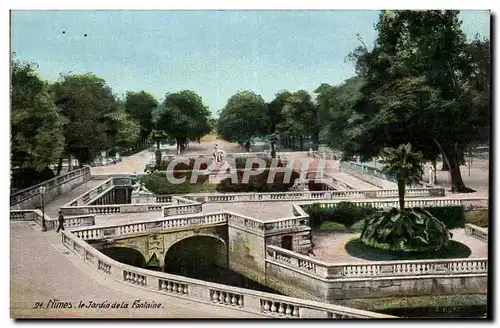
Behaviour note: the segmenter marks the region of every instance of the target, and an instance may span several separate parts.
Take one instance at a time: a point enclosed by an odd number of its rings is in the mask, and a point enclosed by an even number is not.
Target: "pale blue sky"
[[[189,89],[196,91],[214,114],[224,107],[228,98],[240,90],[250,90],[262,95],[266,101],[270,101],[278,91],[285,89],[292,91],[303,89],[311,92],[322,83],[337,84],[354,75],[353,63],[343,61],[350,51],[360,44],[355,35],[359,33],[368,46],[372,44],[376,34],[374,26],[378,19],[378,11],[13,11],[11,17],[11,46],[18,60],[38,62],[41,77],[55,82],[61,72],[85,73],[91,72],[103,77],[116,94],[120,95],[128,90],[137,91],[144,90],[150,92],[160,100],[166,93]],[[489,38],[490,21],[488,14],[483,11],[465,11],[461,13],[464,31],[471,38],[477,33]]]

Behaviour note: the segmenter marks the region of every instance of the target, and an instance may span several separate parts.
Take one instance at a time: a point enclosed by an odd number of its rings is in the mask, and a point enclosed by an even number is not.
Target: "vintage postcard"
[[[145,318],[168,319],[280,319],[391,320],[431,318],[491,318],[488,297],[488,266],[491,112],[490,89],[490,11],[466,10],[10,10],[10,316],[14,319],[136,319]]]

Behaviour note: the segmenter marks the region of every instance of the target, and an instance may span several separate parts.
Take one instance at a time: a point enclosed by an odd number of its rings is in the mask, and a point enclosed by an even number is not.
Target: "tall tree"
[[[136,120],[132,118],[130,114],[125,111],[125,102],[121,100],[117,100],[117,106],[116,110],[106,115],[107,123],[106,132],[110,141],[112,146],[123,148],[130,148],[134,146],[139,138],[141,131],[140,123]]]
[[[208,108],[203,102],[201,97],[191,90],[184,90],[176,93],[166,94],[165,100],[159,106],[154,115],[154,119],[156,130],[163,131],[176,140],[179,152],[183,152],[185,149],[189,140],[197,140],[209,133],[211,129],[209,121],[211,113]]]
[[[453,192],[469,192],[473,190],[465,186],[460,173],[463,152],[471,142],[477,140],[480,131],[484,131],[489,124],[489,106],[475,106],[483,101],[475,102],[470,82],[474,72],[478,72],[477,65],[470,55],[470,47],[460,27],[457,11],[386,11],[381,14],[379,22],[376,27],[378,34],[373,50],[369,51],[364,47],[360,47],[353,53],[357,71],[367,82],[362,90],[363,95],[355,107],[357,112],[363,117],[363,123],[357,127],[356,143],[360,146],[355,151],[366,156],[372,156],[385,146],[395,147],[400,144],[411,141],[415,148],[421,151],[426,159],[434,159],[439,152],[449,165]],[[484,59],[485,67],[489,67],[489,59]],[[483,89],[482,94],[490,92]]]
[[[228,101],[226,105],[221,111],[219,115],[218,126],[217,130],[219,135],[224,139],[230,141],[235,141],[242,145],[250,141],[252,137],[265,136],[269,125],[267,113],[267,105],[261,96],[249,91],[242,91],[232,96]]]
[[[303,148],[303,135],[313,136],[311,137],[316,146],[319,140],[319,133],[321,129],[321,123],[319,119],[319,114],[318,107],[313,102],[311,95],[306,90],[300,90],[293,93],[287,99],[285,105],[282,111],[282,115],[284,120],[284,125],[291,135],[297,135],[300,137],[301,149]]]
[[[278,140],[279,133],[284,132],[282,129],[285,126],[282,126],[282,111],[286,103],[288,98],[292,95],[289,91],[285,90],[276,94],[274,99],[269,103],[267,105],[267,115],[269,120],[268,131],[268,139],[271,144],[271,154],[272,158],[276,158],[276,143]]]
[[[11,65],[11,165],[23,168],[30,168],[39,172],[49,165],[55,163],[61,154],[64,146],[64,140],[63,129],[64,119],[59,113],[49,93],[49,87],[47,82],[40,79],[35,70],[37,65],[12,60]]]
[[[360,90],[364,83],[363,79],[359,77],[354,77],[337,86],[331,86],[327,84],[323,84],[315,90],[316,95],[316,99],[321,120],[327,128],[327,137],[326,139],[328,146],[334,149],[340,149],[347,146],[351,139],[347,132],[350,126],[357,122],[359,117],[353,109],[354,106],[361,96]]]
[[[73,75],[61,75],[61,78],[52,86],[55,102],[61,112],[67,120],[64,129],[64,134],[66,142],[65,147],[65,151],[69,156],[70,166],[72,161],[72,156],[76,157],[81,164],[88,163],[97,155],[99,151],[106,150],[112,145],[108,132],[109,115],[118,109],[116,99],[111,90],[106,84],[104,80],[93,74],[75,74]]]
[[[154,128],[153,118],[152,114],[154,110],[159,104],[155,97],[149,93],[144,91],[136,92],[129,91],[126,95],[125,105],[125,109],[129,116],[138,122],[140,126],[140,134],[139,138],[141,144],[144,144],[146,140],[153,130]]]

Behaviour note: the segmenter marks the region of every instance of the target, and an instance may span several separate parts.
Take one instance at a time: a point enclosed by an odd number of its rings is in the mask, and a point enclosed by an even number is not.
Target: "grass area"
[[[487,210],[474,210],[470,211],[466,211],[465,214],[465,222],[468,223],[473,224],[477,226],[486,228],[488,227],[489,215],[489,211]]]
[[[352,256],[363,259],[373,261],[404,260],[442,259],[461,258],[468,258],[472,252],[469,247],[464,244],[454,240],[450,240],[447,247],[433,252],[412,252],[396,251],[382,250],[367,246],[368,245],[363,244],[359,238],[354,238],[346,243],[345,248],[346,252]]]

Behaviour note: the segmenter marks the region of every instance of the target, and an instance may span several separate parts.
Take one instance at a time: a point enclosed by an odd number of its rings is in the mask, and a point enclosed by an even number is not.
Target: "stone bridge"
[[[321,262],[306,255],[310,248],[308,216],[297,203],[320,202],[325,208],[347,200],[360,205],[370,204],[379,208],[394,206],[398,202],[392,196],[396,190],[356,190],[230,195],[189,195],[185,197],[153,195],[149,201],[134,204],[116,202],[116,190],[129,187],[130,175],[121,176],[108,178],[58,207],[66,213],[82,219],[75,219],[73,229],[62,234],[62,244],[91,269],[119,282],[177,297],[182,301],[195,300],[203,304],[214,304],[268,317],[291,318],[321,317],[326,318],[350,317],[355,318],[386,316],[324,303],[353,298],[421,293],[434,294],[442,290],[445,294],[466,292],[486,293],[487,259],[467,259],[416,261],[391,261],[377,265],[353,263],[335,264]],[[140,263],[153,268],[162,268],[182,257],[196,257],[183,251],[189,243],[195,249],[209,249],[211,256],[208,260],[229,268],[251,279],[274,288],[290,296],[303,298],[285,297],[241,289],[138,268],[132,265]],[[202,213],[202,203],[260,202],[277,202],[289,201],[294,215],[281,219],[258,219],[226,210],[213,213]],[[455,205],[488,206],[488,199],[449,199],[428,190],[408,190],[415,195],[407,201],[410,206],[442,206]],[[156,212],[164,218],[115,224],[93,225],[98,220],[93,216],[104,214],[143,213]],[[11,211],[11,219],[40,221],[38,212],[32,214],[22,211]],[[112,258],[123,252],[136,255],[125,258],[133,259],[131,264],[116,262]],[[469,230],[484,240],[485,232]],[[366,291],[379,293],[367,295]],[[17,197],[24,198],[21,192]]]

